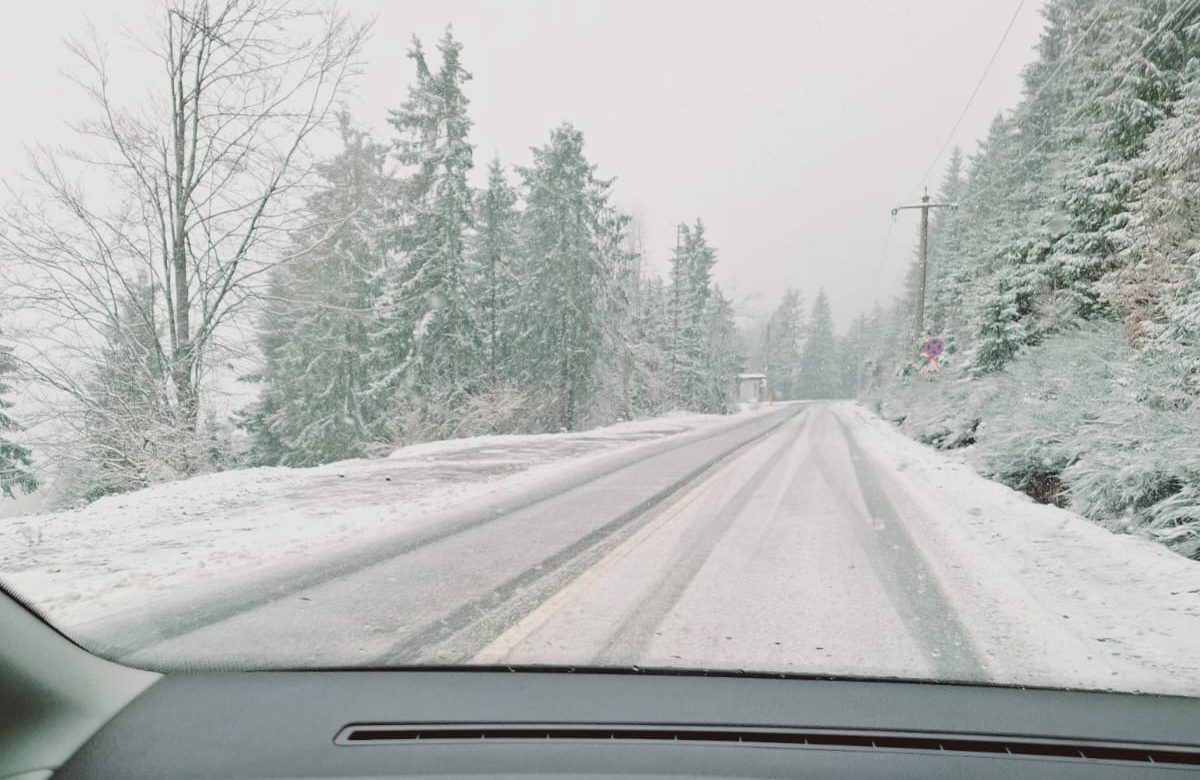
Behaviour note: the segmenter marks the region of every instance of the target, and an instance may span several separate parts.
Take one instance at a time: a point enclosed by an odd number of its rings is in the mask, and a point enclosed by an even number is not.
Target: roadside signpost
[[[921,355],[927,358],[927,364],[921,368],[921,373],[928,378],[932,378],[940,375],[940,368],[939,359],[945,349],[945,345],[942,339],[938,338],[930,338],[924,342],[921,348]]]

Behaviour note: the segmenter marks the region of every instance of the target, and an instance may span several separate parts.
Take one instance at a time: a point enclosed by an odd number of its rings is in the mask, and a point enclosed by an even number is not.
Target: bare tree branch
[[[27,188],[8,187],[13,204],[0,215],[0,268],[11,303],[45,326],[25,334],[17,343],[31,376],[60,396],[73,399],[74,417],[64,424],[79,433],[100,429],[110,434],[106,442],[88,442],[111,454],[116,440],[125,462],[147,464],[128,450],[141,431],[171,453],[173,471],[195,470],[194,447],[182,442],[198,437],[206,358],[220,346],[221,333],[262,290],[265,271],[299,251],[283,239],[305,219],[296,205],[312,174],[311,139],[332,125],[338,100],[362,66],[358,55],[370,27],[352,23],[346,15],[279,0],[165,0],[159,30],[135,43],[160,62],[160,82],[144,104],[125,105],[115,95],[106,47],[93,30],[66,43],[79,68],[67,77],[92,101],[93,114],[72,126],[81,141],[76,149],[35,151]],[[138,393],[124,386],[125,379],[137,382]],[[114,398],[118,386],[129,398]]]

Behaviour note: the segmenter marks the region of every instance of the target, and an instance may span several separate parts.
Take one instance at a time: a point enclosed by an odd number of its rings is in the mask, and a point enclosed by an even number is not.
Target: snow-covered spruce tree
[[[405,440],[449,437],[459,434],[462,411],[470,395],[479,388],[482,373],[479,331],[470,299],[467,245],[474,214],[468,175],[473,166],[473,149],[468,139],[471,126],[463,86],[470,78],[460,59],[462,47],[448,28],[437,45],[443,62],[436,73],[430,70],[421,42],[415,38],[408,55],[416,67],[416,81],[401,108],[390,112],[389,123],[397,130],[396,155],[409,172],[401,187],[403,221],[398,242],[400,261],[381,273],[382,293],[376,307],[371,360],[377,404],[390,408],[390,424],[396,436]]]
[[[631,214],[623,240],[620,264],[615,274],[613,299],[617,306],[618,322],[609,329],[618,366],[619,388],[619,418],[623,420],[633,419],[639,414],[638,401],[639,360],[641,356],[640,345],[645,336],[646,317],[643,294],[644,241],[640,221]]]
[[[634,408],[638,413],[653,415],[667,411],[673,402],[673,390],[670,379],[671,321],[671,296],[669,287],[660,276],[648,274],[639,280],[637,297],[632,308],[633,322],[632,350],[633,356],[633,374],[632,391]]]
[[[1069,228],[1056,242],[1049,263],[1049,279],[1076,318],[1093,319],[1107,314],[1107,301],[1096,282],[1116,268],[1116,240],[1127,221],[1126,208],[1133,195],[1135,168],[1129,163],[1144,150],[1146,138],[1161,121],[1180,94],[1184,66],[1195,51],[1187,45],[1194,14],[1176,13],[1178,4],[1164,0],[1145,0],[1139,3],[1117,4],[1097,28],[1095,44],[1084,49],[1074,73],[1077,93],[1087,96],[1073,104],[1068,126],[1073,135],[1056,160],[1063,172],[1057,200]],[[1153,45],[1143,45],[1152,37]]]
[[[526,208],[522,218],[522,253],[526,259],[526,285],[520,315],[523,326],[519,364],[524,374],[523,383],[532,395],[534,418],[549,429],[575,430],[589,413],[597,386],[597,365],[600,360],[605,327],[603,320],[613,280],[610,231],[621,228],[609,200],[611,181],[597,178],[594,166],[584,157],[584,135],[568,123],[553,130],[548,144],[534,148],[532,165],[518,169],[523,181]]]
[[[1033,317],[1038,299],[1045,287],[1045,261],[1051,246],[1046,232],[1032,223],[1028,203],[1038,185],[1035,179],[1021,174],[1031,162],[1023,145],[1029,142],[1012,118],[998,115],[969,165],[965,179],[958,185],[951,178],[945,183],[961,194],[960,209],[953,222],[958,234],[951,239],[953,250],[939,245],[946,267],[929,293],[931,316],[926,318],[926,335],[947,338],[954,351],[968,352],[975,372],[999,370],[1016,351],[1021,343],[980,345],[980,334],[989,333],[988,340],[996,336],[997,296],[1013,303],[1017,326],[1004,331],[1011,339],[1039,333],[1035,323],[1021,323],[1022,318]],[[916,347],[905,340],[902,362],[910,366]],[[898,314],[912,311],[912,280],[909,291]]]
[[[672,403],[677,408],[681,406],[683,399],[683,381],[685,356],[688,351],[683,343],[683,333],[686,320],[686,304],[690,261],[691,227],[685,224],[678,224],[677,229],[676,244],[671,254],[669,277],[669,333],[668,344],[669,366],[669,381]]]
[[[1172,115],[1147,140],[1147,148],[1136,164],[1139,179],[1126,230],[1119,236],[1121,265],[1106,281],[1109,295],[1122,314],[1130,342],[1179,367],[1177,389],[1191,395],[1200,395],[1200,271],[1195,260],[1200,254],[1200,63],[1193,63],[1188,92],[1172,106]]]
[[[839,395],[839,372],[835,352],[836,346],[831,308],[825,292],[821,289],[814,300],[806,330],[806,336],[801,354],[800,397],[812,399],[832,398]]]
[[[958,277],[969,280],[960,290],[966,316],[951,324],[948,349],[970,351],[984,300],[997,286],[988,279],[1005,266],[1020,265],[1039,280],[1029,306],[1023,306],[1021,316],[1042,320],[1052,329],[1075,320],[1074,308],[1054,285],[1050,268],[1053,246],[1070,226],[1060,198],[1064,153],[1079,141],[1071,120],[1083,88],[1079,73],[1087,71],[1079,55],[1088,48],[1106,18],[1106,5],[1090,0],[1052,0],[1042,11],[1047,20],[1038,45],[1039,56],[1023,72],[1025,98],[1003,118],[1003,132],[992,132],[973,161],[963,188],[968,209],[961,219],[965,266]],[[1028,321],[1023,328],[1031,334],[1043,332],[1043,325]]]
[[[716,284],[707,297],[704,318],[704,357],[703,394],[697,407],[699,411],[711,413],[727,413],[733,409],[736,401],[735,377],[744,364],[741,336],[737,328],[733,303]]]
[[[860,315],[854,319],[846,333],[838,338],[837,356],[838,360],[839,396],[853,397],[862,389],[864,365],[867,341],[868,319],[866,315]]]
[[[1022,75],[1025,97],[1006,118],[1009,133],[1007,139],[989,138],[993,158],[1005,166],[1012,177],[1005,193],[985,188],[981,200],[990,202],[992,208],[1007,211],[1011,228],[1016,232],[1006,239],[1012,241],[1037,223],[1055,227],[1063,221],[1054,203],[1058,191],[1059,161],[1062,150],[1076,141],[1070,119],[1085,88],[1080,74],[1089,70],[1081,55],[1090,47],[1112,4],[1086,0],[1052,0],[1041,9],[1045,22],[1036,49],[1038,57],[1026,66]],[[1061,226],[1050,228],[1049,233],[1055,237],[1063,231]],[[971,190],[978,194],[981,182],[976,179]],[[991,249],[1000,252],[1004,245],[996,243]]]
[[[686,231],[683,252],[682,273],[673,275],[672,283],[680,288],[673,292],[673,299],[678,301],[677,383],[679,407],[697,411],[720,411],[726,405],[714,398],[712,387],[714,366],[708,350],[714,345],[710,340],[709,328],[714,324],[710,317],[709,301],[712,294],[712,274],[716,261],[716,251],[708,244],[703,223],[698,218],[695,225]]]
[[[784,400],[800,398],[801,354],[804,337],[805,304],[798,291],[789,287],[785,292],[782,300],[769,319],[766,332],[767,340],[766,368],[770,385],[775,398]]]
[[[393,230],[390,217],[393,183],[387,172],[388,148],[351,127],[348,116],[341,116],[342,151],[317,167],[322,185],[305,201],[308,225],[293,236],[297,256],[271,270],[266,305],[259,322],[259,340],[264,366],[256,378],[264,384],[259,399],[243,412],[243,424],[251,434],[250,458],[253,463],[307,466],[364,455],[366,443],[385,437],[380,425],[381,410],[373,406],[369,391],[370,378],[363,357],[368,352],[371,308],[376,295],[375,284]]]
[[[1025,342],[1025,329],[1022,323],[1022,315],[1018,292],[1007,285],[1002,285],[983,298],[978,313],[978,324],[974,340],[975,344],[969,366],[972,374],[979,376],[1003,369]]]
[[[21,426],[9,415],[8,411],[13,407],[13,403],[7,397],[13,389],[9,382],[17,367],[11,349],[6,345],[0,344],[0,493],[10,498],[15,497],[16,489],[30,494],[38,488],[38,481],[31,470],[32,462],[31,452],[25,447],[12,441],[8,436],[21,430]]]
[[[964,256],[962,244],[963,235],[962,218],[957,209],[935,209],[930,216],[930,234],[926,280],[926,331],[954,345],[956,333],[962,328],[965,313],[963,301],[971,275],[971,269]],[[964,195],[964,160],[960,149],[956,146],[952,151],[943,179],[936,196],[936,202],[957,204]]]
[[[958,216],[961,227],[961,251],[975,273],[980,276],[989,273],[998,266],[1005,247],[1021,238],[1023,234],[1022,190],[1026,182],[1020,174],[1021,140],[1011,119],[999,114],[992,121],[986,138],[980,142],[968,164]]]
[[[868,314],[864,315],[862,338],[862,391],[867,392],[877,392],[892,379],[889,372],[894,366],[888,346],[889,342],[884,335],[891,330],[885,309],[877,303]]]
[[[487,186],[477,199],[476,234],[473,248],[475,297],[479,313],[478,323],[482,332],[486,385],[498,388],[511,371],[511,351],[515,326],[513,306],[519,295],[521,282],[519,274],[517,193],[507,180],[499,159],[495,159],[489,164]]]
[[[590,411],[589,422],[598,423],[632,419],[636,413],[633,404],[634,351],[632,347],[635,326],[634,307],[638,289],[641,261],[640,249],[631,233],[633,218],[614,209],[609,209],[600,233],[602,254],[611,270],[611,277],[602,317],[603,337],[596,399]]]
[[[489,165],[486,187],[474,197],[476,231],[468,236],[467,286],[479,348],[478,380],[458,411],[453,434],[508,433],[527,429],[526,400],[518,380],[516,344],[520,327],[518,305],[522,291],[523,262],[520,253],[518,195],[507,179],[499,159],[494,159]]]

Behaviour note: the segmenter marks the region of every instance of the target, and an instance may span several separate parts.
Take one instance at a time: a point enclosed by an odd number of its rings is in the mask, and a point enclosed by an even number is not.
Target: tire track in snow
[[[483,596],[466,602],[450,613],[414,632],[370,660],[370,666],[394,666],[421,663],[461,663],[468,660],[600,560],[640,527],[638,521],[649,522],[656,507],[722,468],[730,459],[770,437],[796,418],[805,416],[809,407],[797,406],[748,439],[740,441],[644,499],[635,506],[571,544],[511,577]]]
[[[668,505],[605,558],[476,655],[473,664],[548,663],[659,668],[728,668],[852,674],[870,670],[881,676],[932,677],[932,670],[875,572],[876,552],[862,542],[858,528],[865,513],[852,476],[840,478],[835,491],[813,463],[833,457],[849,473],[849,455],[836,427],[814,406],[799,425],[792,424],[779,434],[789,440],[780,448],[773,439],[742,455]]]
[[[129,659],[161,643],[173,640],[333,581],[352,576],[361,570],[467,533],[503,517],[559,497],[589,483],[654,458],[751,427],[767,424],[771,431],[796,414],[796,410],[784,409],[745,421],[736,421],[696,433],[683,433],[624,452],[605,457],[601,462],[576,467],[537,487],[509,496],[487,496],[441,513],[445,520],[385,537],[377,537],[333,551],[323,557],[269,566],[233,587],[226,582],[179,596],[167,596],[122,612],[70,627],[72,633],[90,650],[114,659]]]
[[[939,680],[969,682],[990,680],[980,655],[974,647],[958,616],[910,535],[911,530],[888,496],[888,492],[872,463],[844,420],[838,415],[824,411],[835,420],[847,447],[858,490],[869,514],[869,524],[861,524],[860,531],[864,546],[872,550],[876,573],[887,586],[889,598]],[[829,461],[820,459],[817,465],[832,485],[842,482],[832,475]]]
[[[705,526],[696,529],[687,547],[680,553],[650,596],[637,611],[627,616],[613,632],[609,640],[596,654],[596,662],[608,665],[635,665],[644,657],[658,627],[677,604],[685,591],[735,521],[755,495],[770,481],[780,479],[791,481],[782,473],[791,460],[781,456],[794,446],[808,420],[807,415],[797,421],[797,430],[793,433],[789,426],[779,431],[782,441],[771,452],[767,459],[723,506]]]

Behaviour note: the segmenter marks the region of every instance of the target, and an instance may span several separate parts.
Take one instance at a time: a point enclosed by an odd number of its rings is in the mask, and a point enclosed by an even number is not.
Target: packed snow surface
[[[1069,512],[1040,505],[904,437],[861,407],[842,403],[818,406],[681,498],[606,558],[476,654],[476,663],[607,663],[770,670],[857,676],[931,679],[1200,695],[1200,565],[1145,539],[1113,534]]]
[[[3,562],[6,580],[46,609],[51,618],[130,663],[161,666],[215,663],[262,667],[518,664],[711,668],[1139,691],[1200,696],[1200,565],[1141,537],[1114,534],[1068,511],[1045,505],[978,475],[967,465],[914,442],[859,405],[835,402],[786,405],[733,418],[673,417],[580,434],[487,438],[410,447],[385,460],[346,462],[309,470],[269,469],[215,475],[99,502],[78,512],[27,518],[23,529],[4,528]],[[162,630],[126,619],[147,598],[172,592],[184,607],[205,581],[256,597],[206,601],[207,611]],[[339,553],[365,540],[383,551],[356,566],[335,564]],[[261,575],[282,561],[328,575],[301,581]],[[571,484],[524,505],[511,497],[565,475]],[[439,511],[477,501],[488,510],[467,523]]]
[[[853,420],[857,440],[889,483],[890,495],[899,510],[915,519],[913,537],[935,570],[948,597],[980,647],[994,679],[1043,685],[1057,679],[1060,684],[1147,690],[1200,696],[1200,565],[1144,538],[1110,532],[1069,511],[1036,503],[1024,495],[978,475],[968,466],[909,439],[862,407],[839,404],[838,413]]]
[[[220,472],[100,499],[78,510],[25,516],[0,523],[0,579],[62,627],[138,605],[180,589],[237,578],[269,564],[318,558],[344,543],[422,523],[437,511],[492,494],[500,495],[533,486],[568,467],[680,433],[730,423],[729,416],[677,413],[574,433],[484,436],[418,444],[397,449],[388,458],[343,461],[312,468],[265,467]],[[768,411],[762,406],[758,411],[743,409],[740,418]]]

